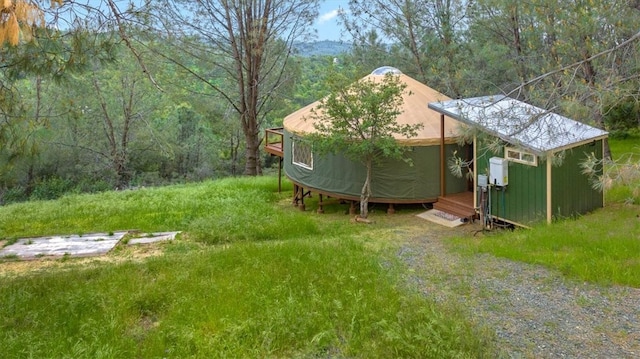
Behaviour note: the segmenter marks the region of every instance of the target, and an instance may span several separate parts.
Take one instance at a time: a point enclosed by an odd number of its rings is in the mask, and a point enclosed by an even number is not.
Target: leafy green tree
[[[365,219],[368,215],[368,203],[371,196],[371,181],[374,162],[384,158],[402,158],[404,148],[397,143],[395,136],[412,137],[417,135],[417,131],[422,125],[397,124],[396,119],[402,112],[403,95],[407,86],[399,80],[399,76],[390,72],[381,77],[368,77],[359,81],[349,83],[349,77],[335,73],[329,79],[332,90],[328,96],[322,99],[312,117],[316,131],[309,137],[314,151],[321,155],[331,153],[343,155],[352,160],[363,164],[367,170],[360,197],[360,216]]]

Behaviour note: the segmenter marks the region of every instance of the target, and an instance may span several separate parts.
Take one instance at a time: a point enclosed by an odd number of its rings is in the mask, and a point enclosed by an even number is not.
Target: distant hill
[[[294,48],[297,54],[301,56],[307,57],[314,56],[334,56],[351,51],[351,44],[336,41],[332,41],[324,40],[326,41],[307,42],[294,44]]]

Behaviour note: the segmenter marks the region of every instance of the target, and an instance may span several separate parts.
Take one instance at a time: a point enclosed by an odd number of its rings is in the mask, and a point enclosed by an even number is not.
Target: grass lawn
[[[613,158],[621,159],[625,159],[629,156],[636,160],[640,160],[640,135],[631,135],[627,137],[622,139],[609,139],[610,148]]]
[[[351,224],[340,206],[326,206],[327,214],[320,216],[310,211],[302,212],[290,206],[290,188],[278,195],[275,177],[228,179],[191,185],[65,197],[57,201],[35,202],[0,207],[0,236],[6,238],[52,234],[82,233],[135,228],[145,231],[184,230],[186,234],[174,241],[159,245],[160,253],[144,259],[128,255],[128,249],[119,247],[107,256],[110,261],[63,258],[43,270],[8,274],[0,279],[0,345],[3,357],[143,358],[316,357],[408,358],[493,357],[492,336],[465,319],[458,307],[428,301],[415,290],[404,285],[394,250],[388,243],[394,232],[392,219],[372,226]],[[6,260],[0,266],[17,264]]]

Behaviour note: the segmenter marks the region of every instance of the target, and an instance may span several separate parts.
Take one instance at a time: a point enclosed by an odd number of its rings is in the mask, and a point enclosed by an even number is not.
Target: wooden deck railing
[[[283,157],[283,127],[277,128],[265,129],[265,150],[269,153],[276,156]]]

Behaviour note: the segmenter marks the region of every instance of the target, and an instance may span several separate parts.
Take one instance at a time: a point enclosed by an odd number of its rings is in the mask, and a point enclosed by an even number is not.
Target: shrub
[[[64,179],[57,177],[50,177],[52,178],[45,179],[36,183],[30,197],[31,200],[47,200],[56,199],[61,197],[72,190],[74,185],[72,181],[68,179]]]

